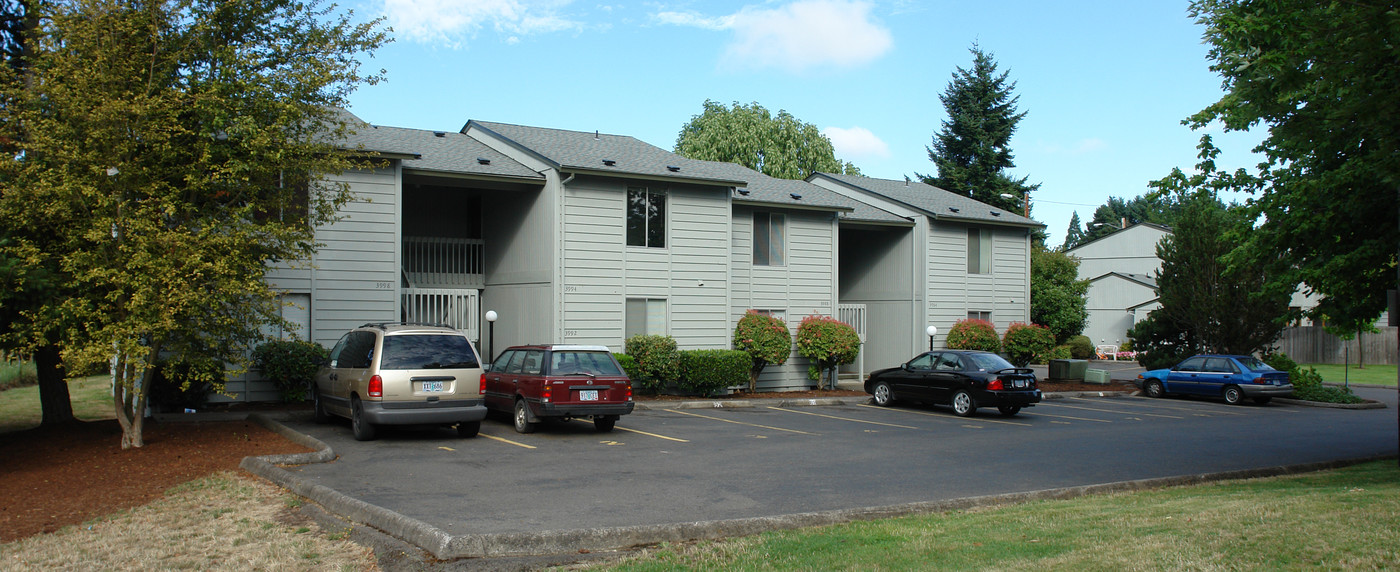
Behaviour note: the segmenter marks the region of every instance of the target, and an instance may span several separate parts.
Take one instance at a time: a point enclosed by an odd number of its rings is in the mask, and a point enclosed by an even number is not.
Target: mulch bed
[[[308,452],[306,448],[248,421],[145,423],[143,448],[126,450],[120,449],[121,429],[115,420],[75,423],[0,434],[0,480],[5,483],[5,493],[0,500],[0,542],[9,542],[35,534],[51,531],[152,502],[173,486],[220,471],[237,469],[244,456]]]

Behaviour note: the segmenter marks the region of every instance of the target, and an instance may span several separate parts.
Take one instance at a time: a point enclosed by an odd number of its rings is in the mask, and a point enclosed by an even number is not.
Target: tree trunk
[[[51,343],[38,349],[34,356],[38,379],[42,414],[42,426],[48,426],[69,423],[75,421],[73,414],[70,396],[58,347]]]

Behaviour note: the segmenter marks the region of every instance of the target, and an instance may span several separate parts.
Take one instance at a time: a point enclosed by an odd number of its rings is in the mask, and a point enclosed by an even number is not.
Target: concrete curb
[[[1331,403],[1276,397],[1273,401],[1286,404],[1321,408],[1344,409],[1358,410],[1379,409],[1383,409],[1387,408],[1385,403],[1373,400],[1366,400],[1362,403],[1354,404],[1347,404]]]

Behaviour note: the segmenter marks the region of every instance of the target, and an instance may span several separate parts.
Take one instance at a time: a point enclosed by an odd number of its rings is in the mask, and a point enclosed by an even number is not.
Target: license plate
[[[581,390],[579,393],[581,401],[599,401],[599,394],[598,390]]]
[[[422,392],[442,392],[446,391],[445,382],[441,381],[433,381],[429,382],[422,382]]]
[[[1015,380],[1014,385],[1014,387],[1019,389],[1027,387],[1027,382],[1024,380]]]

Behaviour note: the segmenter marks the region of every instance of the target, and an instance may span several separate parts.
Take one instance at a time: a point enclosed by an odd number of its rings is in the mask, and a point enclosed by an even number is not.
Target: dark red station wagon
[[[590,418],[599,432],[612,431],[619,416],[633,412],[634,406],[631,383],[607,347],[571,345],[527,345],[508,348],[500,354],[490,368],[483,375],[486,407],[491,410],[511,413],[516,431],[523,433],[532,433],[543,418],[573,419]]]

